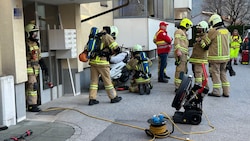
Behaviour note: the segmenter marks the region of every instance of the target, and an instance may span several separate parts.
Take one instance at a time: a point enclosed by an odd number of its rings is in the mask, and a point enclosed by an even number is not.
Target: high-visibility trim
[[[30,74],[34,74],[33,69],[32,67],[28,67],[27,69],[27,73]]]
[[[179,84],[183,81],[181,79],[175,78],[175,83]]]
[[[226,60],[230,59],[230,55],[226,55],[228,56],[208,56],[208,60]]]
[[[230,82],[226,82],[221,84],[223,85],[221,86],[225,87],[229,87],[230,86]]]
[[[200,43],[202,48],[205,48],[206,46],[206,44],[202,39]]]
[[[187,53],[188,53],[188,48],[186,48],[179,45],[181,44],[177,44],[175,47],[175,50],[180,49],[182,52]]]
[[[202,82],[202,78],[200,76],[199,78],[195,78],[195,82],[200,83]]]
[[[218,51],[218,56],[222,56],[222,46],[221,35],[218,35],[217,38],[217,44],[218,50],[217,53]]]
[[[128,70],[132,70],[132,67],[131,66],[127,64],[126,67]]]
[[[37,69],[35,69],[35,74],[38,75],[39,74],[39,70]]]
[[[187,40],[187,37],[180,34],[175,34],[175,38],[182,40]]]
[[[116,42],[111,43],[109,46],[112,50],[113,49],[118,46],[118,43]]]
[[[102,59],[98,56],[96,56],[95,59],[91,59],[90,62],[90,64],[94,64],[103,65],[109,65],[109,62],[106,60],[100,60]]]
[[[161,32],[165,32],[163,30],[160,30],[155,34],[154,39],[155,41],[157,37]]]
[[[98,89],[98,85],[94,84],[91,84],[89,89],[93,90],[97,90]]]
[[[139,79],[135,79],[136,83],[146,83],[150,82],[150,78],[145,79],[141,77],[137,78]]]
[[[29,96],[37,96],[37,91],[28,91],[27,94]]]
[[[221,88],[222,85],[219,83],[220,84],[215,84],[214,82],[213,87],[214,88]]]
[[[159,45],[163,45],[168,44],[164,41],[156,41],[156,43],[154,44]]]
[[[208,60],[203,59],[191,58],[189,60],[190,63],[196,63],[203,64],[201,63],[208,64]]]
[[[105,90],[110,90],[114,89],[114,86],[112,84],[110,85],[105,86]]]
[[[30,46],[30,51],[37,50],[39,50],[39,48],[36,44],[35,46]]]
[[[157,45],[157,49],[161,49],[166,48],[170,45],[166,44],[164,45]]]

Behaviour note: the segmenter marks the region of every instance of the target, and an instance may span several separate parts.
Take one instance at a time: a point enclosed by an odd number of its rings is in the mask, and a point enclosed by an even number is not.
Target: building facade
[[[52,89],[47,86],[44,72],[40,69],[39,82],[39,104],[43,104],[65,95],[71,95],[88,94],[88,87],[90,82],[89,69],[89,64],[78,61],[78,56],[82,51],[88,40],[88,37],[91,27],[95,26],[102,30],[102,26],[111,25],[116,25],[120,30],[117,41],[121,45],[129,47],[135,44],[141,44],[145,46],[145,51],[148,51],[151,58],[155,57],[155,46],[152,42],[153,34],[157,31],[159,21],[163,20],[170,23],[169,33],[173,36],[175,28],[175,23],[176,19],[190,16],[191,5],[191,0],[182,0],[183,2],[177,2],[173,0],[115,0],[111,1],[101,0],[76,0],[72,1],[66,0],[2,0],[0,3],[0,30],[2,34],[0,37],[0,51],[1,55],[0,62],[0,73],[1,77],[12,75],[14,83],[14,94],[15,100],[14,104],[16,109],[16,121],[19,122],[26,118],[25,82],[27,81],[26,54],[24,26],[33,19],[40,30],[39,39],[40,45],[42,52],[42,56],[48,69],[50,81],[55,85]],[[131,24],[139,24],[138,29],[132,32],[128,32],[124,29],[132,28]],[[136,41],[129,39],[127,35],[132,35],[138,37]],[[117,8],[129,2],[128,6],[107,12],[111,9]],[[130,12],[134,9],[138,11],[134,13]],[[97,15],[105,12],[105,14]],[[121,24],[125,22],[128,24]],[[6,95],[4,92],[2,95]],[[1,116],[0,123],[1,125]]]

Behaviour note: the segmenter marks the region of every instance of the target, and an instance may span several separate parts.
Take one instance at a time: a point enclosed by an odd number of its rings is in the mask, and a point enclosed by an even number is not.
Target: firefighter
[[[159,26],[159,30],[155,34],[153,42],[157,45],[158,62],[158,82],[168,83],[168,80],[166,79],[170,79],[170,78],[166,73],[167,62],[168,54],[170,51],[172,46],[171,45],[172,40],[170,36],[167,33],[166,29],[168,24],[165,22],[160,22]]]
[[[175,74],[175,81],[174,79],[175,85],[175,90],[176,92],[181,83],[183,76],[183,75],[187,73],[187,64],[189,55],[188,48],[189,42],[187,38],[187,33],[186,33],[192,26],[192,22],[188,18],[184,18],[180,21],[179,28],[175,31],[174,36],[175,40],[174,41],[174,52],[176,69]]]
[[[134,74],[130,82],[130,84],[129,91],[132,92],[136,93],[139,92],[139,86],[137,85],[141,84],[150,83],[150,79],[151,75],[148,67],[152,65],[152,62],[148,57],[144,56],[140,56],[146,54],[142,52],[142,46],[137,44],[132,49],[132,57],[126,65],[126,68],[129,70],[133,70]],[[145,64],[147,66],[142,66]],[[143,68],[147,67],[146,68],[146,69]],[[141,59],[144,58],[146,59]]]
[[[231,37],[230,44],[230,62],[231,64],[233,60],[234,64],[234,65],[238,65],[237,60],[240,48],[242,41],[242,39],[240,35],[239,34],[238,30],[236,29],[234,29]]]
[[[202,37],[204,39],[205,39],[207,35],[208,25],[209,24],[205,21],[200,21],[196,27],[196,29],[197,29],[195,42],[193,48],[192,53],[190,57],[189,62],[192,63],[192,69],[194,74],[195,82],[196,85],[200,85],[201,86],[203,81],[205,78],[203,73],[202,64],[208,64],[207,56],[208,52],[208,48],[206,44],[203,42],[201,42]],[[204,41],[203,39],[202,41]],[[208,85],[207,86],[208,88]]]
[[[207,95],[211,96],[220,97],[221,95],[221,87],[223,92],[221,96],[228,97],[229,97],[229,90],[230,84],[227,77],[226,73],[227,69],[226,69],[228,61],[229,61],[230,57],[230,44],[229,46],[230,40],[230,33],[227,28],[224,27],[224,24],[221,18],[222,17],[217,14],[213,14],[209,19],[208,23],[213,27],[208,31],[208,33],[207,38],[203,39],[202,39],[205,44],[207,44],[208,50],[208,61],[212,70],[210,72],[212,76],[213,88],[212,92]]]
[[[101,76],[104,83],[105,89],[107,93],[111,103],[116,103],[122,100],[122,97],[117,96],[117,93],[113,86],[112,81],[110,77],[110,66],[109,59],[110,61],[110,56],[116,52],[120,52],[120,49],[117,43],[113,38],[117,36],[118,30],[117,32],[117,28],[111,28],[113,27],[112,25],[108,31],[108,29],[104,29],[99,33],[100,37],[101,43],[98,50],[91,53],[89,62],[91,74],[91,78],[89,96],[89,105],[92,105],[100,103],[98,102],[100,101],[96,100],[98,87],[99,76]],[[112,35],[114,36],[112,38],[111,34]]]
[[[38,78],[40,68],[39,61],[41,58],[41,52],[39,47],[38,38],[37,40],[39,30],[36,26],[33,20],[32,22],[28,24],[25,26],[26,36],[27,37],[26,42],[26,48],[27,66],[27,70],[28,80],[26,83],[26,97],[28,109],[28,111],[33,112],[39,112],[40,110],[40,108],[38,106]]]

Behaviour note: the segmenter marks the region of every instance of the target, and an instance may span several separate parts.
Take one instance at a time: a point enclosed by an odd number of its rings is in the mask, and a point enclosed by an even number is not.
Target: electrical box
[[[76,48],[76,29],[51,29],[53,30],[48,30],[48,36],[49,40],[48,38],[49,46],[50,50],[67,50],[72,48]]]
[[[75,46],[74,48],[72,48],[68,50],[57,50],[56,53],[56,58],[58,59],[73,58],[77,58],[77,50]]]
[[[11,75],[7,76],[4,76],[0,77],[0,125],[10,126],[11,125],[16,125],[16,110],[14,86],[14,77]]]
[[[76,39],[76,29],[53,29],[48,31],[49,42],[49,46],[50,50],[56,50],[56,58],[59,59],[73,58],[77,58],[77,54]]]

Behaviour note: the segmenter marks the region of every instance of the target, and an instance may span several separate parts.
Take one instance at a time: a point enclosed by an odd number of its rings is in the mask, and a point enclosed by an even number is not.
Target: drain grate
[[[61,109],[49,111],[45,111],[47,110],[57,108],[55,107],[51,107],[43,111],[41,111],[38,113],[36,114],[39,115],[56,115],[61,112],[65,110]]]

